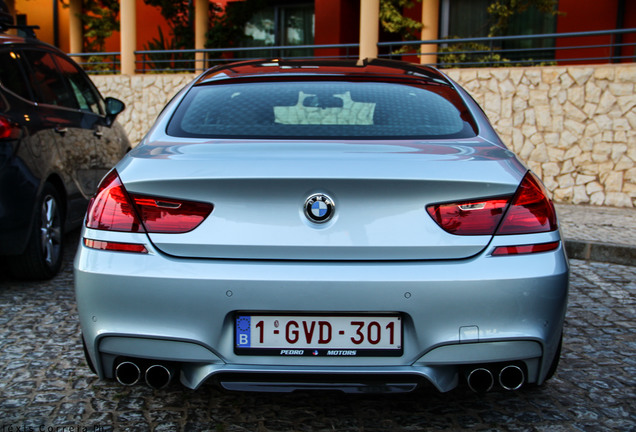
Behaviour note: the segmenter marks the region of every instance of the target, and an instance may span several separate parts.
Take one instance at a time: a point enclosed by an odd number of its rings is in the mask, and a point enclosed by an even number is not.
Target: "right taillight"
[[[89,204],[87,215],[86,226],[93,229],[128,232],[169,233],[183,233],[191,231],[197,227],[213,211],[213,205],[208,203],[133,194],[128,194],[115,170],[112,170],[102,181],[95,196]]]
[[[460,235],[507,235],[537,233],[557,230],[556,214],[553,206],[540,182],[532,173],[528,172],[523,179],[515,194],[511,197],[499,197],[488,199],[429,205],[426,210],[440,227],[451,234]]]
[[[514,196],[501,224],[496,233],[500,235],[523,234],[546,232],[557,230],[557,221],[555,209],[544,188],[541,183],[533,173],[528,172],[522,181]]]
[[[442,228],[449,233],[457,235],[493,235],[504,213],[509,201],[509,198],[502,197],[494,199],[476,200],[432,205],[427,207],[428,213],[437,223]]]

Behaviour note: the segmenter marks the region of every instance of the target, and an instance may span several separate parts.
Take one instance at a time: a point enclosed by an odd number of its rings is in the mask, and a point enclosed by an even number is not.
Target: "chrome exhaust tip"
[[[146,371],[145,376],[145,380],[148,386],[154,389],[162,389],[168,386],[172,378],[172,371],[167,367],[163,365],[157,364],[155,365],[151,365]]]
[[[117,381],[121,384],[126,386],[130,386],[134,385],[138,383],[141,376],[141,372],[139,368],[135,363],[128,361],[123,362],[119,363],[115,370],[115,376]]]
[[[489,391],[493,388],[494,384],[494,379],[493,375],[489,369],[483,368],[476,368],[471,371],[467,376],[467,380],[469,388],[474,392],[479,393],[484,393]]]
[[[506,390],[516,390],[520,389],[523,385],[525,381],[525,375],[522,369],[515,365],[509,365],[502,368],[499,374],[499,385]]]

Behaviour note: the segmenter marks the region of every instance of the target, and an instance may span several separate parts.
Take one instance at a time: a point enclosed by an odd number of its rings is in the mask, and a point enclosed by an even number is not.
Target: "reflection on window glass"
[[[19,52],[9,51],[2,51],[0,54],[0,84],[4,87],[16,94],[26,99],[30,99],[30,95],[21,69],[18,63],[20,58]]]
[[[290,45],[313,45],[315,30],[314,8],[312,3],[307,5],[275,6],[267,7],[255,13],[245,27],[246,40],[242,42],[242,46],[251,47],[260,47]],[[288,56],[311,56],[313,53],[312,49],[295,49],[274,53],[267,51],[255,51],[252,56],[268,57],[273,55]]]
[[[75,65],[63,57],[56,56],[56,60],[63,74],[68,80],[81,110],[88,111],[98,114],[102,114],[104,111],[103,102],[96,92],[93,87]]]
[[[285,24],[283,45],[301,45],[313,43],[314,27],[314,16],[313,9],[305,7],[290,7],[282,10]]]
[[[245,25],[245,35],[253,40],[247,46],[272,46],[276,44],[274,8],[267,8],[265,10],[255,13],[251,20]]]
[[[58,71],[52,56],[48,53],[43,51],[29,50],[25,50],[24,53],[30,67],[31,71],[29,78],[32,88],[34,89],[37,102],[77,109],[78,107],[77,102],[69,87],[64,82],[62,77]]]

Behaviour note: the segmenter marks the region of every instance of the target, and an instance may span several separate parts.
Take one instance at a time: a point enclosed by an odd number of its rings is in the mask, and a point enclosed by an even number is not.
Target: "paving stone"
[[[421,430],[582,431],[636,430],[636,330],[634,324],[636,305],[636,267],[576,260],[571,260],[571,284],[561,363],[556,375],[542,387],[529,387],[516,392],[494,391],[484,395],[475,394],[462,387],[442,395],[433,389],[406,395],[348,395],[315,393],[283,394],[233,393],[221,391],[207,383],[195,392],[176,384],[157,392],[143,385],[124,387],[112,381],[101,381],[89,371],[84,362],[72,281],[72,251],[68,250],[62,274],[49,282],[27,283],[8,279],[0,273],[0,366],[0,430],[32,428],[54,431],[64,427],[84,428],[88,431],[285,431],[417,431]]]

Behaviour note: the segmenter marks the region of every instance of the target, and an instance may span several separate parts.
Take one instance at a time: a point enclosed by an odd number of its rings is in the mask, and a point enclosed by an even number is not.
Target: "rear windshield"
[[[170,122],[167,131],[169,135],[181,137],[230,138],[377,139],[447,138],[464,138],[476,136],[476,130],[473,119],[457,93],[449,86],[436,84],[417,86],[396,83],[374,82],[293,81],[289,82],[269,82],[205,85],[193,87],[180,104]]]

